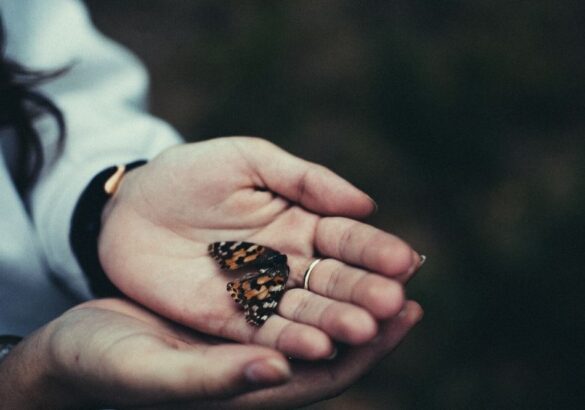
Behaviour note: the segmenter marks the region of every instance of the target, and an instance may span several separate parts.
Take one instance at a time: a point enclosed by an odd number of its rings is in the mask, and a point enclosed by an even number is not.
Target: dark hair
[[[63,73],[66,69],[50,72],[42,72],[30,70],[7,58],[5,54],[5,35],[0,14],[0,129],[9,128],[15,132],[17,138],[16,157],[16,168],[13,176],[15,185],[22,196],[33,186],[40,172],[44,162],[44,156],[39,134],[33,123],[34,119],[43,114],[50,114],[55,120],[58,127],[58,149],[61,150],[64,141],[65,131],[65,122],[62,114],[53,102],[35,89],[38,85]]]

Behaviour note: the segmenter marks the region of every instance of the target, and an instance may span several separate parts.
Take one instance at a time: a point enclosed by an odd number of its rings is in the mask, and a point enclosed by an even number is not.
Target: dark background
[[[430,259],[408,288],[409,295],[422,303],[427,315],[396,352],[348,392],[332,401],[313,406],[317,409],[421,409],[580,408],[585,403],[584,364],[585,282],[581,265],[585,231],[584,164],[585,46],[585,1],[326,1],[278,1],[88,0],[97,27],[135,52],[146,64],[152,75],[152,111],[174,125],[191,142],[223,135],[243,134],[263,136],[297,155],[324,164],[356,184],[377,200],[381,211],[369,221],[406,239]]]

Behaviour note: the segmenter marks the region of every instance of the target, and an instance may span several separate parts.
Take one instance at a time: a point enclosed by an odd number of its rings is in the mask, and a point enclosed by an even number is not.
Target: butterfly
[[[253,267],[258,270],[247,273],[240,278],[228,283],[227,290],[234,301],[244,307],[246,320],[250,325],[261,326],[274,313],[284,292],[289,273],[289,268],[287,264],[287,256],[271,248],[249,242],[236,241],[212,242],[208,247],[208,252],[218,263],[222,269],[235,270],[245,267]]]

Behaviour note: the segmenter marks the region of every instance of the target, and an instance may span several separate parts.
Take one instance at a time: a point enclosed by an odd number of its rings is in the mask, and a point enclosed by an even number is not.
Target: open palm
[[[375,206],[369,197],[325,168],[299,159],[258,138],[230,137],[175,147],[163,153],[148,164],[129,173],[105,210],[100,241],[100,260],[109,277],[125,294],[158,313],[187,326],[208,334],[242,342],[255,343],[275,348],[290,356],[308,359],[324,358],[334,353],[333,340],[358,345],[370,340],[378,333],[378,320],[391,318],[399,312],[404,303],[402,283],[418,268],[420,257],[401,239],[354,220],[371,214]],[[243,240],[267,245],[287,254],[291,271],[287,288],[302,288],[287,290],[275,314],[259,329],[246,324],[242,311],[231,299],[226,291],[226,283],[235,277],[233,273],[222,271],[207,254],[208,243],[225,240]],[[314,269],[309,291],[302,289],[303,272],[316,255],[327,258]]]

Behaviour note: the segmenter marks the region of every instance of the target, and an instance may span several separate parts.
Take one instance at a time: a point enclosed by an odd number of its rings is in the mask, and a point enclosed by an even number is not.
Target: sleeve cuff
[[[88,163],[80,169],[73,169],[73,163],[62,164],[57,171],[59,175],[54,175],[55,178],[66,183],[61,182],[61,189],[52,189],[46,192],[45,206],[37,210],[36,219],[44,221],[43,225],[37,225],[41,242],[47,256],[47,262],[51,271],[59,282],[63,282],[80,300],[87,300],[97,296],[92,293],[89,283],[76,258],[70,243],[72,217],[82,192],[87,188],[88,184],[97,174],[113,164],[123,164],[133,160],[131,156],[122,155],[118,157],[111,157],[106,160],[102,158]]]
[[[118,167],[112,166],[98,173],[87,186],[79,198],[75,207],[71,221],[69,239],[72,251],[81,269],[86,276],[91,291],[96,297],[120,296],[121,292],[113,285],[102,268],[98,254],[98,239],[101,228],[101,217],[103,209],[110,197],[105,188],[106,182],[118,171]],[[124,173],[145,164],[147,160],[138,160],[124,166]]]

